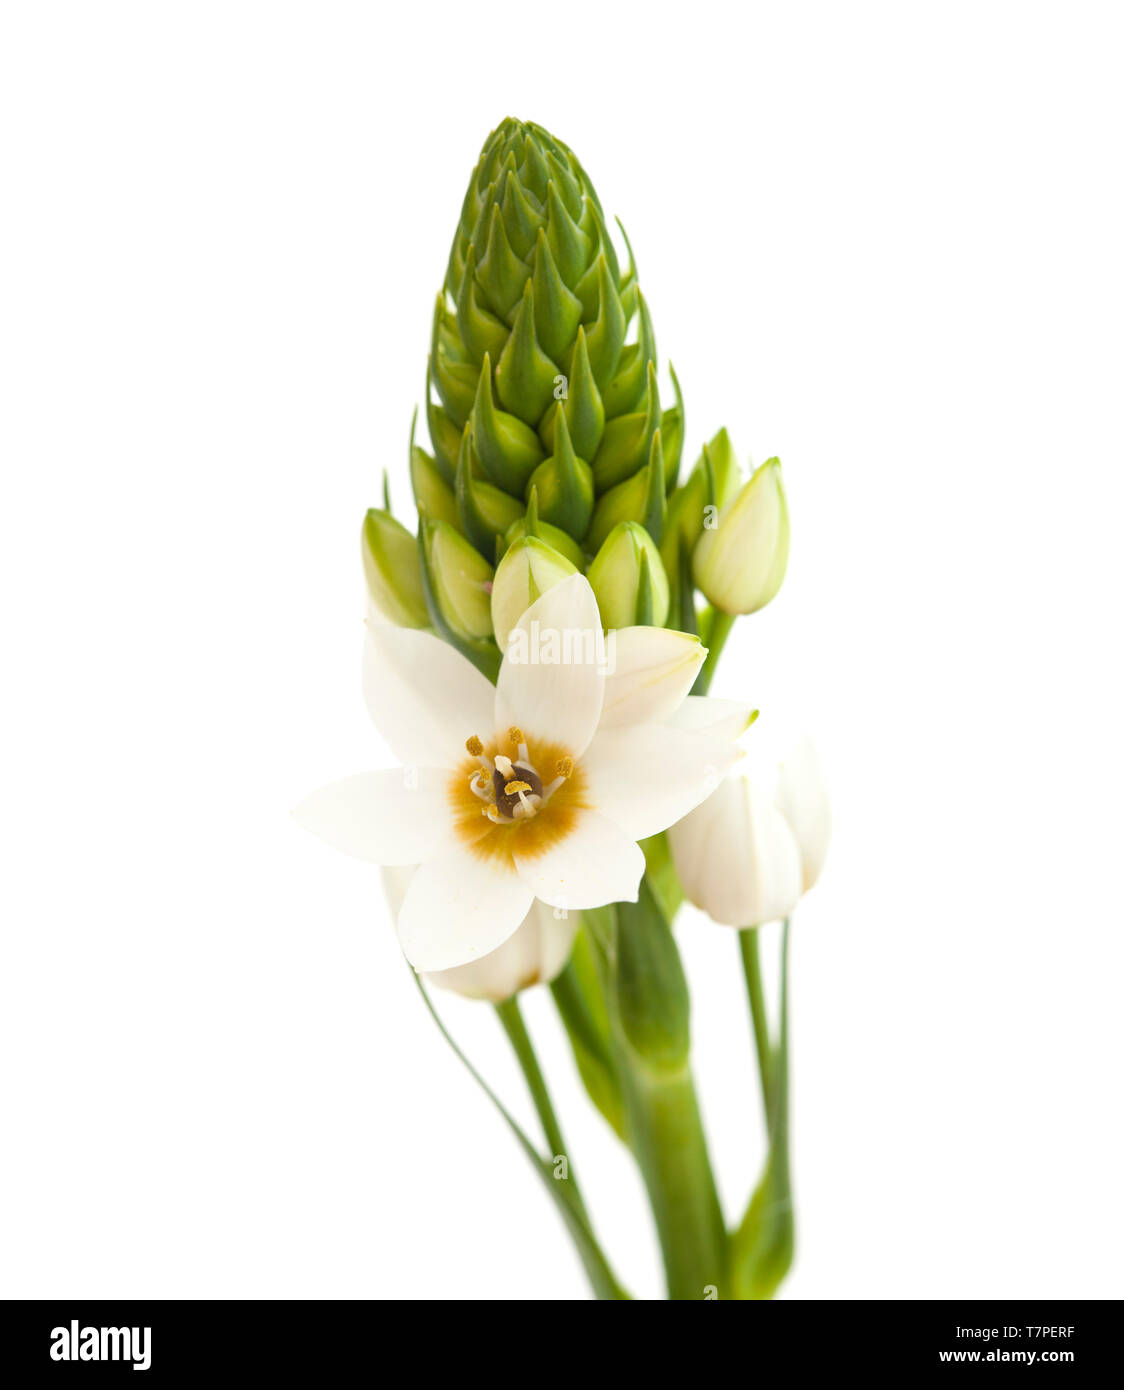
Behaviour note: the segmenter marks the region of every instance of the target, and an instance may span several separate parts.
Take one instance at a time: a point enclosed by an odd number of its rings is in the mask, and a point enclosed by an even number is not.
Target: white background
[[[362,606],[357,531],[386,467],[404,505],[409,417],[422,395],[430,313],[468,176],[485,135],[506,113],[537,119],[574,147],[631,235],[662,348],[686,390],[690,456],[724,422],[743,456],[783,458],[795,531],[788,579],[776,604],[739,627],[715,687],[814,730],[832,779],[837,829],[828,870],[793,929],[794,1121],[801,1249],[788,1296],[1121,1296],[1121,771],[1122,268],[1120,11],[1091,5],[687,5],[6,5],[0,32],[3,688],[3,957],[0,963],[0,1294],[19,1295],[583,1297],[582,1272],[524,1159],[425,1017],[382,907],[376,873],[300,834],[288,812],[308,789],[385,759],[358,693]],[[693,916],[679,930],[695,996],[696,1067],[730,1218],[756,1179],[762,1143],[734,936]],[[658,1294],[655,1247],[635,1173],[580,1092],[545,991],[525,999],[599,1228],[635,1292]],[[441,1000],[451,1026],[521,1116],[534,1120],[488,1007]]]

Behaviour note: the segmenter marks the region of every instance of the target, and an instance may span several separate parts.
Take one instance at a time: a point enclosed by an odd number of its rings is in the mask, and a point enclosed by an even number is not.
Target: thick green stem
[[[645,1181],[664,1261],[669,1299],[701,1300],[713,1295],[726,1296],[727,1274],[726,1232],[689,1065],[689,997],[672,931],[647,878],[643,880],[637,904],[623,903],[586,914],[609,1008],[610,1035],[624,1107],[624,1133]]]
[[[738,615],[731,615],[715,608],[707,637],[708,654],[692,688],[692,693],[697,696],[707,693],[724,646]]]
[[[767,1129],[771,1129],[774,1101],[774,1059],[770,1041],[759,951],[759,928],[744,928],[738,934],[750,1008]]]
[[[727,1284],[726,1231],[690,1072],[686,1068],[679,1076],[651,1075],[638,1060],[621,1068],[628,1136],[647,1189],[664,1260],[669,1298],[675,1300],[703,1300],[713,1288],[722,1297]]]

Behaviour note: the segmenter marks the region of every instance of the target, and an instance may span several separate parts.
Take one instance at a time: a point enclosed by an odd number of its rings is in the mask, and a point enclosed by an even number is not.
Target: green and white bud
[[[372,509],[366,513],[361,532],[361,555],[368,593],[374,607],[383,618],[397,626],[423,628],[430,624],[424,596],[416,538],[387,511]]]
[[[715,607],[728,614],[748,614],[760,610],[773,599],[781,587],[787,566],[789,546],[789,517],[779,458],[773,458],[758,468],[736,496],[719,511],[712,528],[705,524],[693,551],[692,566],[695,583]]]
[[[639,623],[662,627],[666,623],[669,607],[669,587],[658,549],[648,532],[636,522],[621,522],[611,532],[590,565],[587,576],[597,599],[603,626],[607,629],[625,628]]]
[[[491,625],[501,652],[506,650],[508,635],[528,607],[544,593],[579,570],[571,560],[538,536],[530,535],[516,539],[503,556],[495,573],[491,594]]]
[[[532,526],[528,526],[528,518],[525,516],[518,519],[507,531],[504,538],[504,552],[517,541],[526,535],[535,535],[568,559],[576,570],[585,571],[585,556],[581,546],[576,543],[569,534],[550,524],[539,520]]]
[[[475,642],[489,638],[492,634],[490,598],[494,570],[462,534],[445,521],[423,522],[423,540],[433,600],[437,606],[442,624],[452,637],[464,642]]]

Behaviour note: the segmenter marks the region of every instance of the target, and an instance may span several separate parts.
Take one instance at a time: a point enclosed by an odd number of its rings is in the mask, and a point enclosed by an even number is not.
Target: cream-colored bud
[[[789,518],[779,458],[764,463],[717,516],[713,527],[704,526],[693,551],[692,566],[695,582],[711,603],[727,614],[749,614],[767,605],[780,589],[787,565],[789,546]]]
[[[491,618],[496,640],[502,652],[506,650],[509,633],[529,606],[546,592],[564,579],[578,572],[570,560],[538,536],[523,536],[513,542],[501,560],[494,577],[491,595]]]

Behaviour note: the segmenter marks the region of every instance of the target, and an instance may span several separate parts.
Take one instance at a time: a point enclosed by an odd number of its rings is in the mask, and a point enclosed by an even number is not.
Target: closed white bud
[[[506,650],[509,633],[530,605],[544,593],[577,571],[571,561],[543,540],[535,536],[523,536],[512,543],[501,560],[494,575],[491,597],[491,619],[496,640],[501,652]]]
[[[675,864],[686,897],[719,924],[748,928],[787,917],[821,873],[830,836],[830,810],[823,773],[811,742],[803,739],[769,774],[739,771],[724,780],[709,798],[668,831]]]
[[[780,589],[786,571],[789,548],[789,517],[779,458],[765,462],[718,515],[713,529],[704,526],[691,556],[694,581],[711,603],[727,614],[750,614],[767,605]]]

